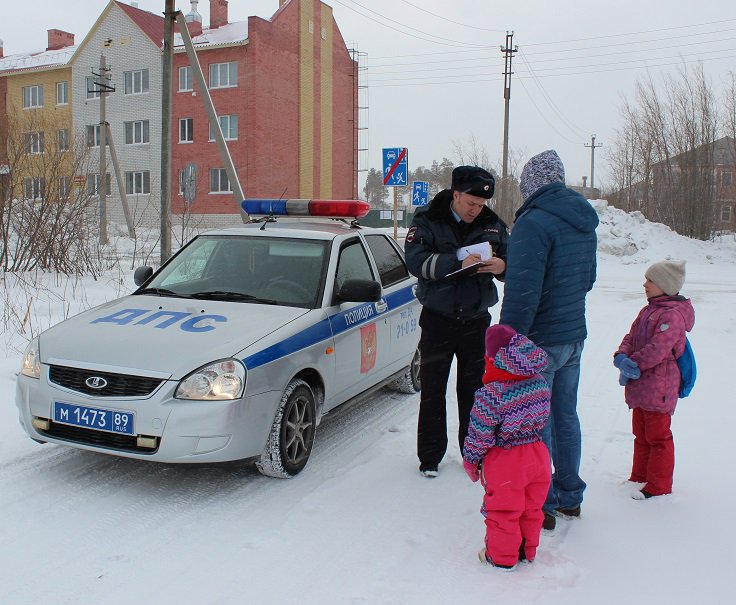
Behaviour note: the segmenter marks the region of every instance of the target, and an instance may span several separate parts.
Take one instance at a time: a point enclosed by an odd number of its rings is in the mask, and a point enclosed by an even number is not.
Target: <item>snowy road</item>
[[[611,363],[611,354],[644,302],[641,284],[648,257],[636,263],[603,254],[599,280],[588,300],[589,335],[584,354],[579,405],[583,430],[582,476],[588,483],[580,521],[560,521],[554,535],[543,535],[536,563],[505,575],[477,563],[476,552],[482,543],[481,492],[463,473],[454,433],[438,479],[426,480],[416,472],[415,437],[418,396],[381,391],[371,401],[325,418],[318,430],[314,454],[304,472],[288,482],[262,477],[251,467],[235,464],[202,467],[153,464],[30,442],[20,431],[13,402],[17,355],[0,366],[0,563],[0,605],[117,605],[154,602],[162,605],[331,604],[443,605],[452,603],[533,602],[538,604],[715,603],[731,602],[730,560],[736,532],[730,522],[735,494],[731,428],[736,425],[731,360],[736,329],[736,267],[734,256],[704,257],[694,243],[683,251],[689,258],[686,294],[693,298],[697,323],[691,337],[700,368],[694,395],[680,403],[673,420],[677,457],[674,494],[654,501],[634,502],[621,485],[631,462],[630,418]],[[647,252],[657,260],[689,243],[673,235]],[[452,388],[448,394],[450,431],[458,430]]]

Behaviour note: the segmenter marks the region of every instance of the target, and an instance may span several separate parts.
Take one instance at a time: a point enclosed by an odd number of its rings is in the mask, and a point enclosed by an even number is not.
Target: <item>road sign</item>
[[[383,148],[383,182],[386,187],[407,186],[408,170],[408,148]]]
[[[428,204],[428,189],[429,183],[425,181],[413,181],[412,204],[414,206],[424,206]]]
[[[184,169],[182,176],[182,192],[185,201],[190,204],[194,201],[196,193],[196,178],[197,166],[194,164],[187,164]]]

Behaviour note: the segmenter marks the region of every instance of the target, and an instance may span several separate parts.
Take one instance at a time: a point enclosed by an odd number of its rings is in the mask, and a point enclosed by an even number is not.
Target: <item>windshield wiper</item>
[[[161,296],[172,297],[189,298],[188,295],[181,294],[168,289],[162,288],[157,288],[145,288],[135,293],[139,295],[144,294],[149,294]]]
[[[267,299],[254,296],[253,295],[230,291],[204,291],[192,294],[190,297],[196,299],[211,300],[247,301],[265,304],[277,305],[280,303],[273,299]]]

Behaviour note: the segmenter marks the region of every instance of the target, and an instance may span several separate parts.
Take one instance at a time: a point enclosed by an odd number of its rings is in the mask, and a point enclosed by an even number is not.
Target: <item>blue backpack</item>
[[[697,371],[695,357],[689,340],[686,336],[685,347],[682,355],[676,360],[681,374],[680,390],[678,394],[679,398],[684,398],[689,395],[696,381]]]

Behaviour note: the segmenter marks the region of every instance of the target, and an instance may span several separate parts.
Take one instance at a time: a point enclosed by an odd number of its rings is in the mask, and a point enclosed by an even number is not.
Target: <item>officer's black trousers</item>
[[[420,408],[418,421],[417,452],[421,466],[437,466],[446,452],[448,444],[446,398],[447,385],[453,357],[457,357],[456,384],[459,424],[458,439],[461,452],[468,429],[470,413],[474,400],[474,393],[482,384],[484,369],[485,332],[490,322],[490,316],[465,321],[449,318],[424,308],[420,314],[421,337],[419,345],[421,358],[420,372],[421,386]]]

